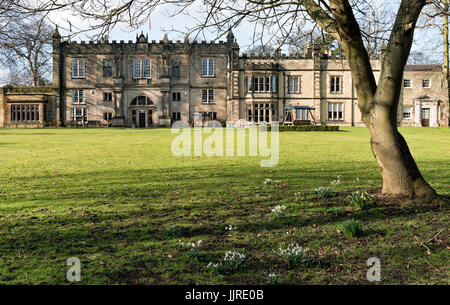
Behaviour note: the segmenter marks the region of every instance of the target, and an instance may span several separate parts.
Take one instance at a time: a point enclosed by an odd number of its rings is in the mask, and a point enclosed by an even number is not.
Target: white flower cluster
[[[274,184],[281,183],[281,180],[273,180],[269,178],[266,178],[264,182],[264,185],[269,185]]]
[[[222,265],[222,263],[215,263],[209,262],[207,266],[208,268],[213,267],[211,268],[215,269]]]
[[[225,228],[226,231],[231,231],[229,232],[237,230],[237,227],[233,227],[232,225],[227,225]]]
[[[183,243],[185,242],[180,242],[181,247],[186,249],[193,250],[200,247],[203,241],[201,240],[200,240],[196,243],[191,242]]]
[[[274,273],[270,273],[268,276],[268,282],[273,285],[278,284],[280,283],[280,279],[278,275]]]
[[[234,262],[238,264],[242,263],[244,261],[245,257],[245,255],[241,253],[238,252],[228,251],[225,254],[224,261],[227,262]]]
[[[308,248],[304,248],[300,246],[297,244],[289,244],[286,249],[280,248],[278,250],[280,256],[285,257],[290,257],[301,256],[305,254],[308,250]]]
[[[282,218],[287,216],[287,207],[285,206],[278,205],[271,209],[272,214],[276,217],[278,218]]]
[[[285,212],[287,207],[285,206],[283,206],[279,205],[271,209],[272,213],[276,213]]]
[[[340,177],[342,176],[338,175],[336,180],[331,181],[332,186],[333,185],[337,185],[341,184]]]
[[[241,253],[232,251],[227,251],[225,254],[223,261],[218,263],[214,263],[210,262],[207,266],[208,268],[210,267],[214,269],[219,272],[226,272],[238,269],[239,267],[243,262],[245,258],[245,255]]]

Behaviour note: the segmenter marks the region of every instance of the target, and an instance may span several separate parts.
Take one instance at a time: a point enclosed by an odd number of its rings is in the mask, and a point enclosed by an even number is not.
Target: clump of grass
[[[228,274],[232,272],[236,271],[240,268],[241,268],[245,259],[245,255],[241,253],[234,251],[227,251],[222,261],[218,263],[214,263],[210,262],[206,267],[211,268],[216,272],[220,274]]]
[[[353,219],[350,219],[345,221],[340,224],[340,227],[343,233],[346,237],[358,237],[363,236],[364,232],[362,224],[358,221]]]
[[[350,202],[352,206],[356,208],[361,210],[371,208],[374,204],[373,197],[369,194],[367,192],[363,192],[358,190],[358,191],[353,192],[350,196]]]
[[[316,194],[323,198],[329,198],[333,197],[334,193],[332,189],[328,187],[318,187],[320,188],[316,188],[315,191]]]
[[[328,214],[334,214],[332,215],[337,216],[339,214],[340,210],[340,208],[338,207],[332,207],[330,208],[325,210],[325,213]]]
[[[287,210],[286,212],[287,207],[285,206],[278,205],[271,209],[271,212],[274,218],[283,218],[287,217]]]
[[[188,251],[186,252],[188,257],[198,262],[203,257],[203,253],[200,249],[202,242],[202,240],[199,240],[197,243],[189,242],[186,243],[182,242],[180,244],[183,250],[184,250]]]
[[[310,261],[311,259],[308,248],[304,248],[300,246],[297,244],[290,244],[285,248],[281,247],[278,249],[278,253],[282,258],[285,263],[290,267],[297,267]]]

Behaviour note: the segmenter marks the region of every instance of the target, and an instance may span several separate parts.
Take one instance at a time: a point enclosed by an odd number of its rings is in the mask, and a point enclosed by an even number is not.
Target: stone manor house
[[[308,47],[304,57],[294,54],[288,56],[276,51],[274,56],[242,54],[233,33],[229,32],[226,41],[196,42],[168,40],[167,35],[159,42],[148,40],[148,36],[136,36],[136,41],[111,41],[89,42],[63,41],[56,28],[53,38],[53,87],[17,87],[5,86],[0,94],[0,127],[70,126],[74,125],[142,127],[169,127],[174,121],[181,120],[192,122],[195,115],[204,120],[251,122],[257,124],[264,122],[285,121],[287,112],[290,112],[290,120],[310,121],[319,124],[359,126],[363,125],[348,64],[345,60],[331,58],[317,46]],[[408,65],[405,70],[397,124],[411,126],[449,126],[449,105],[441,65]],[[372,65],[377,78],[380,71],[380,61],[374,58]]]

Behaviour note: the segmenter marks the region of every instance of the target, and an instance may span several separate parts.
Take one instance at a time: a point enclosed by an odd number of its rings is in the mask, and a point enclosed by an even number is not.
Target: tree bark
[[[422,176],[403,136],[398,132],[396,124],[390,120],[388,111],[380,107],[377,111],[378,119],[372,119],[368,127],[371,134],[371,148],[379,166],[381,172],[383,184],[382,189],[382,194],[397,196],[405,195],[420,198],[429,201],[437,196],[436,192],[429,185]]]

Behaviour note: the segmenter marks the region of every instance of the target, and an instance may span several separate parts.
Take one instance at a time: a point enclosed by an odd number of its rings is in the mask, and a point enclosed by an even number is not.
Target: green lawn
[[[267,284],[269,273],[275,273],[280,284],[366,284],[367,259],[374,256],[380,258],[382,284],[449,284],[449,238],[448,199],[450,195],[450,128],[401,128],[423,175],[440,194],[447,196],[441,203],[426,206],[417,201],[404,206],[380,202],[373,208],[361,211],[349,206],[348,195],[359,188],[374,193],[381,185],[380,175],[369,145],[369,135],[366,128],[342,128],[341,132],[280,132],[280,155],[278,167],[266,168],[259,167],[260,157],[176,157],[171,154],[171,143],[175,136],[170,130],[106,129],[0,129],[0,284],[66,284],[67,258],[78,257],[81,261],[82,284],[126,283],[157,284]],[[294,267],[287,265],[277,253],[279,246],[297,244],[309,248],[309,261]],[[218,263],[229,249],[246,255],[243,263],[237,269],[221,275],[207,266],[209,262]],[[347,238],[340,231],[339,223],[350,218],[360,220],[366,233],[359,238]],[[331,199],[320,199],[313,190],[322,186],[331,187],[336,193]],[[180,242],[194,242],[203,241],[199,251],[193,254],[180,247]],[[287,217],[274,218],[270,209],[278,205],[287,206]],[[224,229],[228,225],[238,228],[230,232]],[[273,183],[263,183],[267,179],[272,179]]]

